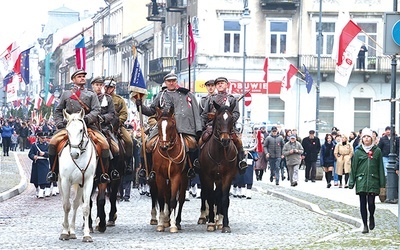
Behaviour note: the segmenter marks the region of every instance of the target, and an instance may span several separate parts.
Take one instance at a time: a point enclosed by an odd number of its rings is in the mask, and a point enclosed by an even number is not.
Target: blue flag
[[[6,87],[8,83],[12,82],[13,77],[15,73],[12,71],[10,72],[4,77],[3,82],[3,86]]]
[[[22,52],[21,55],[21,65],[20,72],[21,76],[25,83],[25,84],[29,84],[30,80],[29,67],[29,59],[30,47],[29,49]]]
[[[132,92],[131,96],[133,97],[139,94],[140,98],[145,95],[147,95],[146,83],[141,70],[139,62],[137,56],[134,61],[130,84],[130,92]]]
[[[311,90],[313,85],[313,80],[308,70],[304,64],[303,63],[305,74],[305,78],[307,93],[310,93]]]

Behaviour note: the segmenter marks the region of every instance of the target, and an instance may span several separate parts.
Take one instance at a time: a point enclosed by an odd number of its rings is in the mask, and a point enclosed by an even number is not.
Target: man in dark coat
[[[308,179],[315,183],[316,171],[316,163],[318,159],[318,154],[320,151],[321,147],[320,140],[319,138],[315,136],[315,132],[314,130],[310,130],[309,132],[309,136],[304,138],[302,142],[302,145],[304,149],[304,153],[302,155],[302,159],[304,159],[306,165],[305,174],[305,182],[308,182]]]
[[[178,83],[178,79],[177,75],[171,72],[164,77],[164,82],[167,88],[158,93],[149,107],[142,105],[142,99],[136,99],[136,106],[142,106],[142,113],[147,116],[151,116],[156,114],[156,107],[162,108],[167,108],[174,107],[174,116],[175,114],[177,132],[187,138],[194,142],[195,146],[189,146],[189,157],[193,167],[194,160],[198,157],[198,149],[196,139],[201,135],[202,129],[201,121],[198,103],[194,94],[187,89],[179,86]],[[148,136],[148,140],[150,140],[159,134],[157,128],[153,129]],[[195,175],[193,168],[190,168],[188,172],[188,177],[193,178]],[[150,180],[156,177],[153,171],[150,176]],[[151,162],[151,158],[148,154],[148,162]]]
[[[29,150],[28,156],[32,161],[32,168],[30,182],[34,184],[36,188],[36,196],[39,198],[43,198],[46,193],[46,196],[50,196],[50,183],[46,181],[46,176],[49,170],[48,151],[49,146],[45,139],[46,138],[42,131],[37,134],[38,141],[31,145],[30,152]]]

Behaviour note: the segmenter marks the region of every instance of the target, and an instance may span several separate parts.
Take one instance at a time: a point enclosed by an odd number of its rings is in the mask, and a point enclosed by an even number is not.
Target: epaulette
[[[180,87],[176,90],[179,92],[186,94],[190,92],[190,90],[182,87]]]

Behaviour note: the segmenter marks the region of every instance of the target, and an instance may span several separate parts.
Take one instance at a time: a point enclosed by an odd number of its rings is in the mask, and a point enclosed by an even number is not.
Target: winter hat
[[[361,135],[362,133],[362,137],[367,136],[371,137],[372,139],[372,130],[368,128],[365,128],[363,129]]]

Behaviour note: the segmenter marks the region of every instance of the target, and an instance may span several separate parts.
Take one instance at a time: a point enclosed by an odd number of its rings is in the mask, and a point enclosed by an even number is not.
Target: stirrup
[[[100,178],[100,183],[110,183],[111,181],[109,175],[106,173],[105,173],[101,175]]]
[[[154,182],[156,177],[156,173],[153,171],[152,170],[149,174],[148,179],[149,182]]]
[[[111,174],[111,180],[118,180],[120,179],[120,175],[118,171],[115,169],[113,169],[110,174]]]
[[[239,167],[238,165],[239,171],[239,172],[242,176],[246,171],[246,170],[248,167],[247,163],[245,162],[247,161],[243,161],[243,160],[239,162]]]
[[[193,166],[196,168],[200,168],[200,164],[198,159],[196,158],[193,163]]]
[[[188,178],[191,179],[195,178],[196,174],[196,173],[193,168],[189,168],[187,174]]]
[[[145,178],[146,177],[146,173],[145,169],[140,169],[138,174],[139,178]]]
[[[46,181],[49,182],[56,182],[58,178],[57,177],[56,173],[54,172],[50,172],[52,171],[48,172],[48,173],[46,177]]]

